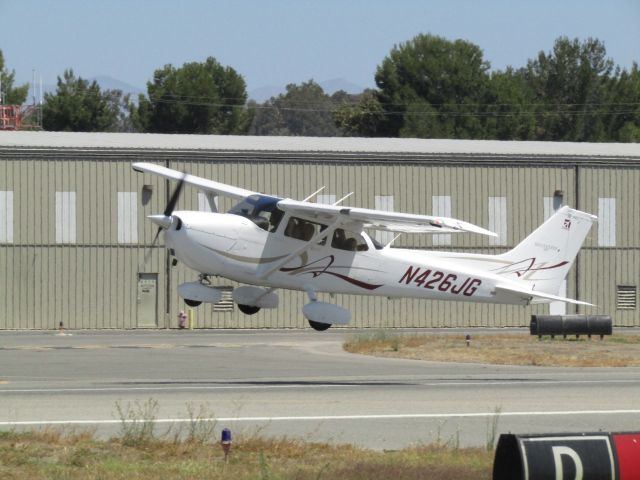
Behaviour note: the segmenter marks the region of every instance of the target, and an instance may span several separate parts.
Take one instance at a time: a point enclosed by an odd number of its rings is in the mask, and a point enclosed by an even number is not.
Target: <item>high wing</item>
[[[135,171],[156,174],[165,178],[178,181],[182,180],[186,183],[196,187],[202,190],[211,192],[217,195],[222,195],[241,200],[247,197],[259,193],[229,185],[195,176],[187,174],[186,175],[181,172],[157,165],[146,163],[134,163],[132,166]]]
[[[286,199],[278,202],[278,208],[293,215],[302,217],[312,220],[320,220],[324,221],[339,220],[342,227],[352,223],[354,231],[364,228],[387,231],[413,233],[454,233],[469,232],[492,236],[497,236],[497,234],[478,226],[457,219],[435,216],[409,214],[367,209],[335,206]]]
[[[498,235],[478,226],[459,220],[445,217],[399,213],[367,209],[327,205],[289,199],[284,199],[278,202],[278,208],[293,215],[313,220],[320,220],[331,223],[338,222],[341,226],[355,230],[366,228],[396,232],[417,233],[423,232],[430,233],[452,233],[469,232],[492,236]],[[155,174],[171,180],[180,181],[206,191],[219,195],[224,195],[240,200],[259,193],[196,176],[187,174],[158,165],[147,163],[133,163],[133,170]]]

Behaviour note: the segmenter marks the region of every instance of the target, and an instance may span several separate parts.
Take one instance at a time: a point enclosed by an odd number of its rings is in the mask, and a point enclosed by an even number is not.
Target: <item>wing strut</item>
[[[303,200],[301,201],[306,202],[307,202],[314,197],[319,193],[325,189],[325,186],[322,186],[322,187],[310,195],[308,196]]]
[[[335,206],[339,205],[341,203],[346,199],[350,197],[355,192],[350,192],[334,203],[331,205]]]

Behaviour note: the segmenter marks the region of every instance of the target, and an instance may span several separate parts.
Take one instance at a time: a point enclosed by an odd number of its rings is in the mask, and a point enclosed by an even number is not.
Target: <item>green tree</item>
[[[378,132],[387,136],[405,136],[467,138],[482,138],[484,134],[484,117],[480,114],[487,92],[489,63],[483,59],[483,52],[478,46],[463,40],[450,41],[441,37],[423,33],[409,41],[394,47],[376,71],[375,80],[378,87],[378,100],[384,111],[385,119]]]
[[[488,95],[486,101],[485,113],[487,117],[486,126],[486,137],[502,140],[531,140],[535,138],[536,128],[534,109],[534,99],[526,84],[523,70],[515,70],[510,66],[504,71],[496,71],[491,74]]]
[[[630,71],[625,70],[617,71],[615,76],[609,81],[607,107],[608,111],[604,116],[604,120],[607,130],[607,140],[622,142],[640,142],[640,72],[635,62]]]
[[[376,90],[368,89],[358,95],[351,95],[339,99],[337,108],[334,112],[334,121],[343,136],[355,136],[372,137],[381,136],[380,128],[384,123],[385,120],[383,108],[378,100]]]
[[[129,107],[129,97],[118,90],[110,90],[102,91],[96,81],[90,82],[80,77],[75,76],[72,69],[66,70],[62,77],[58,76],[56,93],[45,93],[43,108],[43,129],[51,131],[69,131],[92,132],[128,130],[127,125],[127,111]]]
[[[255,135],[315,136],[336,136],[339,132],[333,120],[333,112],[335,108],[335,101],[323,91],[322,87],[313,81],[312,79],[299,85],[293,84],[287,85],[285,93],[271,99],[261,105],[255,105],[256,114],[249,132]]]
[[[0,98],[4,105],[20,105],[24,103],[27,97],[29,88],[29,84],[14,87],[15,71],[9,71],[6,67],[2,50],[0,50]]]
[[[147,83],[148,98],[140,94],[138,108],[132,108],[132,117],[135,128],[144,132],[167,133],[232,134],[245,134],[250,123],[250,112],[245,106],[247,98],[245,80],[232,68],[223,66],[210,56],[204,63],[192,62],[176,68],[169,64],[155,71],[153,81]]]
[[[602,141],[606,139],[606,127],[604,123],[603,107],[607,110],[607,88],[610,84],[610,77],[614,67],[613,61],[607,58],[605,46],[600,40],[590,38],[583,42],[576,39],[571,40],[566,37],[559,37],[555,42],[552,51],[548,53],[540,52],[535,60],[529,60],[526,69],[525,78],[536,104],[536,138],[542,140],[577,141]]]

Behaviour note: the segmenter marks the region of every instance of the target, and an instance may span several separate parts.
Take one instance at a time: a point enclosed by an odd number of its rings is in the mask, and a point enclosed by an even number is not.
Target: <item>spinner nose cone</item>
[[[165,229],[169,229],[173,221],[172,216],[168,215],[160,214],[150,215],[146,217],[160,227]]]

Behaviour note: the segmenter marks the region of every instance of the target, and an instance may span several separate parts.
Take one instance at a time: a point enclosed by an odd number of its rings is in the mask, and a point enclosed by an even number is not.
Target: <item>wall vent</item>
[[[215,288],[222,292],[222,296],[221,300],[213,305],[213,312],[218,312],[222,313],[227,312],[232,312],[234,309],[234,304],[232,296],[233,290],[233,286],[216,286]]]
[[[636,301],[637,297],[636,286],[618,285],[617,288],[617,310],[636,310]]]

